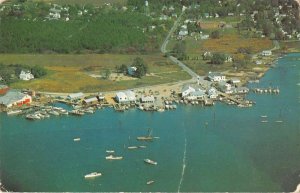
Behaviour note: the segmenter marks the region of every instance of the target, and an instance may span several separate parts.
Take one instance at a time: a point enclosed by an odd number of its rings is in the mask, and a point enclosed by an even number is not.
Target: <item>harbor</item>
[[[236,185],[250,191],[293,191],[299,182],[299,160],[295,153],[299,137],[299,125],[298,74],[297,56],[291,55],[279,61],[280,68],[271,69],[258,83],[251,83],[246,99],[257,103],[250,108],[242,108],[219,101],[216,97],[214,106],[203,106],[198,102],[204,99],[194,100],[194,105],[192,99],[173,98],[170,91],[161,104],[176,105],[176,110],[166,110],[162,112],[145,112],[140,110],[137,105],[122,104],[122,106],[128,105],[128,109],[118,113],[111,107],[104,106],[98,109],[95,103],[94,114],[86,113],[82,116],[64,115],[56,115],[50,114],[51,118],[44,118],[43,120],[31,121],[25,119],[26,113],[13,116],[6,113],[1,113],[1,137],[14,140],[1,140],[0,151],[2,176],[1,180],[7,189],[15,191],[88,191],[178,191],[178,185],[182,178],[181,191],[191,191],[191,183],[194,191],[218,191],[219,189],[236,190]],[[50,108],[46,106],[57,107],[50,109],[58,112],[60,107],[68,111],[84,109],[83,104],[75,104],[76,109],[68,104],[56,103],[44,105],[24,106],[24,110],[30,114]],[[280,88],[280,94],[269,94],[263,95],[252,92],[251,88],[268,88],[271,82],[274,88]],[[101,176],[88,180],[83,177],[97,171]],[[124,158],[121,160],[105,160],[111,154]],[[136,137],[148,137],[153,136],[153,141],[139,141]],[[287,78],[278,79],[282,70],[286,71]],[[158,165],[147,164],[144,159],[150,159]],[[46,175],[47,179],[31,173]],[[148,128],[154,129],[150,136]],[[182,175],[183,163],[186,169]],[[182,92],[180,88],[176,93]],[[202,176],[199,180],[199,172]]]

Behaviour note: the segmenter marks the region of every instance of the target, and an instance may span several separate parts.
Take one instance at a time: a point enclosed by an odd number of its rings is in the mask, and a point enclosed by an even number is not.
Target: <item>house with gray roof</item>
[[[9,90],[4,96],[0,96],[0,105],[1,105],[7,108],[10,108],[14,106],[21,106],[26,104],[30,104],[32,101],[32,97],[27,94],[25,94],[17,90]]]

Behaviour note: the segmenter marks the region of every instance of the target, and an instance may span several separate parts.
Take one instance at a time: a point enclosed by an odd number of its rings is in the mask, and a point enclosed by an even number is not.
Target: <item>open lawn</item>
[[[0,63],[9,64],[43,65],[47,69],[49,73],[43,78],[30,81],[19,81],[11,85],[12,88],[27,88],[39,91],[62,92],[79,92],[77,91],[90,92],[105,91],[120,90],[144,86],[171,82],[181,80],[185,80],[191,78],[187,74],[178,67],[170,62],[165,58],[159,55],[140,55],[148,66],[150,75],[144,77],[140,79],[117,81],[105,80],[101,78],[94,78],[88,75],[90,73],[102,75],[106,69],[114,70],[116,65],[125,64],[129,66],[137,55],[129,55],[97,54],[81,55],[41,54],[36,55],[30,54],[0,54]],[[90,68],[93,71],[89,71]]]

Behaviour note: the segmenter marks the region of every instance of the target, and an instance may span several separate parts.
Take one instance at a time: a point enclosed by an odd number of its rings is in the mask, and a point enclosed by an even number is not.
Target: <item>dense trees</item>
[[[211,63],[214,64],[223,64],[225,62],[226,58],[225,54],[219,53],[214,53],[211,59]]]
[[[79,19],[74,19],[67,22],[64,20],[44,20],[45,15],[50,13],[44,11],[50,7],[43,8],[43,3],[41,7],[37,6],[32,12],[28,13],[31,9],[26,6],[27,11],[22,11],[22,15],[18,18],[14,15],[10,15],[9,10],[1,16],[0,45],[0,52],[5,53],[29,53],[38,52],[79,53],[83,51],[90,51],[98,53],[115,52],[143,52],[151,43],[148,39],[147,35],[143,31],[143,27],[150,24],[150,19],[144,15],[134,12],[122,12],[113,10],[105,11],[101,11],[95,16],[83,17]],[[78,15],[75,7],[75,14]],[[73,7],[71,7],[70,12],[72,11]],[[31,18],[36,17],[36,19]]]
[[[144,63],[143,59],[139,57],[135,58],[131,66],[133,66],[137,68],[137,69],[134,75],[139,78],[142,78],[140,77],[145,76],[148,70],[148,66]]]

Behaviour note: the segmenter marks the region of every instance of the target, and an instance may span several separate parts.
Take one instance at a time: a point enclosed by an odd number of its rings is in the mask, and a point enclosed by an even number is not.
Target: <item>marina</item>
[[[26,115],[36,112],[43,113],[52,110],[59,111],[49,106],[59,106],[69,112],[74,108],[61,103],[42,106],[34,106],[23,108],[21,114],[14,116],[9,116],[5,113],[1,114],[0,121],[5,126],[1,128],[1,136],[8,138],[13,136],[15,141],[1,140],[0,148],[1,166],[4,172],[1,180],[8,189],[16,191],[47,191],[50,186],[52,191],[69,191],[73,188],[79,191],[117,191],[121,189],[127,191],[177,191],[179,181],[183,178],[181,191],[192,191],[189,187],[193,183],[193,190],[202,191],[217,191],[225,188],[229,191],[235,191],[236,186],[231,186],[232,183],[250,191],[293,191],[298,183],[297,170],[300,166],[294,150],[298,143],[299,123],[298,117],[299,111],[299,103],[297,95],[298,84],[296,66],[289,70],[285,67],[290,67],[294,56],[290,56],[281,68],[274,68],[262,78],[259,84],[253,83],[252,87],[267,87],[271,82],[281,88],[280,95],[259,95],[252,92],[248,94],[247,100],[256,101],[252,108],[238,108],[219,101],[212,107],[202,107],[200,103],[192,105],[189,101],[187,105],[178,101],[176,110],[162,113],[146,113],[137,109],[133,108],[120,113],[111,108],[104,108],[86,116],[51,115],[51,119],[28,121],[24,119]],[[148,137],[150,132],[146,128],[152,128],[156,137],[150,135],[156,143],[148,143],[142,140],[128,145],[128,136]],[[82,180],[89,171],[102,171],[110,174],[94,180]],[[121,161],[109,161],[103,158],[108,156],[107,150],[116,152],[126,158]],[[46,174],[50,180],[46,182],[41,178],[36,178],[29,173],[33,171]],[[142,151],[128,151],[127,146],[143,146],[147,143],[147,148]],[[289,78],[277,79],[283,69]],[[84,139],[75,145],[73,140],[75,136]],[[156,167],[151,167],[150,160],[157,163]],[[146,182],[153,180],[156,182],[148,186]],[[182,177],[183,162],[186,169]],[[268,120],[266,124],[260,123],[264,120]],[[199,180],[199,172],[203,176]],[[112,186],[113,181],[118,187]],[[11,156],[16,157],[12,162]],[[56,175],[61,172],[65,175]],[[287,168],[282,168],[283,163]],[[146,163],[145,158],[150,159]]]

